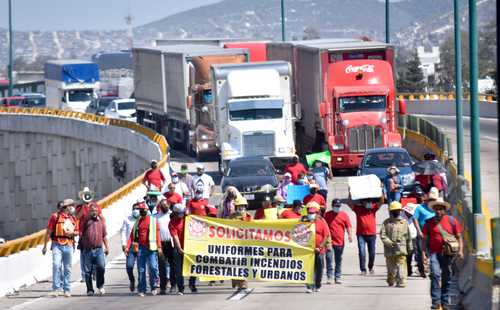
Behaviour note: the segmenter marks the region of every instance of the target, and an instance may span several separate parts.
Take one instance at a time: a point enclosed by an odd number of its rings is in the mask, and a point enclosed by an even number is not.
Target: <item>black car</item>
[[[104,116],[104,112],[105,108],[114,100],[119,99],[121,99],[117,97],[113,97],[109,96],[111,97],[100,97],[90,103],[86,110],[86,113],[95,114],[100,116]]]
[[[21,104],[22,107],[46,108],[46,98],[44,94],[38,93],[25,93],[21,95],[25,98]]]
[[[251,209],[259,208],[264,200],[269,200],[275,195],[278,184],[278,180],[274,166],[269,159],[262,157],[243,157],[235,159],[229,161],[227,173],[223,176],[221,184],[222,189],[224,193],[228,186],[235,186],[247,200]]]

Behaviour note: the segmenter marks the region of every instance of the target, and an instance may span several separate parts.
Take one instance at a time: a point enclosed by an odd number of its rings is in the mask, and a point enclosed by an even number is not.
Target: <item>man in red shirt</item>
[[[306,293],[318,292],[320,291],[323,271],[325,254],[327,250],[331,248],[331,240],[330,231],[327,224],[324,219],[320,215],[320,209],[318,204],[314,202],[310,202],[307,206],[306,204],[308,215],[302,220],[315,223],[315,261],[314,284],[308,284]]]
[[[351,223],[348,214],[345,212],[340,210],[341,206],[341,201],[335,198],[332,202],[332,210],[325,213],[325,220],[329,227],[332,241],[332,250],[327,251],[326,256],[327,280],[327,284],[330,284],[333,273],[332,262],[334,257],[335,263],[335,271],[334,275],[336,284],[341,284],[341,270],[343,250],[344,250],[345,236],[346,231],[347,231],[349,243],[352,243],[352,238]]]
[[[291,179],[294,184],[297,182],[299,174],[302,173],[306,175],[308,171],[307,170],[302,163],[299,162],[299,157],[296,155],[294,155],[293,159],[291,164],[286,165],[285,169],[285,173],[286,172],[290,173],[292,177]]]
[[[148,189],[152,189],[161,190],[165,181],[165,178],[163,174],[158,166],[158,164],[156,160],[152,160],[150,165],[150,169],[146,171],[143,179],[143,183]]]
[[[135,223],[130,235],[125,253],[126,257],[129,251],[132,251],[138,255],[138,271],[139,277],[138,290],[138,294],[140,297],[144,297],[147,288],[146,279],[146,265],[149,265],[150,275],[150,283],[152,295],[157,295],[158,291],[157,287],[159,278],[158,255],[163,255],[161,245],[160,227],[159,226],[156,219],[148,214],[148,206],[143,202],[141,202],[138,207],[140,213],[140,217]]]
[[[451,285],[455,276],[452,267],[456,258],[463,259],[463,247],[462,228],[459,222],[453,217],[445,214],[450,208],[450,204],[446,202],[438,200],[430,203],[429,207],[435,211],[435,217],[427,221],[423,228],[422,255],[427,258],[427,251],[430,265],[431,295],[432,303],[431,309],[441,309],[442,305],[446,310],[451,303],[452,288]],[[444,252],[444,235],[448,238],[453,236],[458,239],[459,247],[458,251],[454,256]]]
[[[175,204],[172,209],[173,213],[169,225],[169,229],[174,245],[174,265],[176,273],[176,278],[174,282],[177,287],[178,291],[178,295],[184,295],[184,278],[182,274],[183,267],[184,245],[184,234],[185,218],[186,208],[181,204]],[[196,282],[196,277],[189,277],[189,287],[192,293],[197,293]],[[175,288],[171,291],[174,292]]]
[[[310,184],[310,194],[304,197],[304,203],[306,206],[309,202],[313,201],[319,204],[322,209],[322,210],[326,209],[326,202],[324,197],[320,194],[319,193],[319,189],[320,189],[318,184],[312,183],[314,184]],[[321,213],[324,214],[324,213],[325,212]]]
[[[171,182],[168,186],[168,191],[164,193],[163,194],[167,203],[170,208],[174,205],[178,203],[182,203],[184,201],[183,200],[182,196],[175,191],[175,184]],[[157,208],[157,212],[158,214],[161,210],[161,206],[162,205],[158,204]]]
[[[377,231],[376,230],[376,213],[379,209],[380,205],[368,199],[366,200],[360,200],[353,202],[350,206],[353,211],[356,215],[356,232],[358,247],[358,252],[361,275],[367,275],[366,264],[366,246],[368,249],[368,267],[370,274],[374,274],[374,268],[376,240]]]
[[[282,212],[280,216],[281,219],[300,219],[302,215],[301,213],[303,206],[302,202],[299,200],[294,200],[293,202],[292,209],[287,209]]]
[[[196,188],[195,193],[193,198],[189,200],[186,206],[187,210],[186,214],[191,215],[203,216],[207,216],[208,201],[207,200],[203,198],[203,190],[201,189],[197,189]]]

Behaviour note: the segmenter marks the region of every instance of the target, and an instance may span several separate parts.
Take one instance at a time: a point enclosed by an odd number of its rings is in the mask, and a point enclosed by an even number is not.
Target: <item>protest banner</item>
[[[308,195],[310,192],[310,186],[308,185],[293,185],[291,184],[287,186],[287,204],[292,205],[294,200],[298,200],[303,201],[304,197]]]
[[[230,279],[240,279],[296,283],[313,283],[315,231],[313,223],[301,222],[295,219],[271,221],[261,220],[247,222],[238,220],[222,219],[208,217],[186,216],[183,270],[183,276],[193,276],[207,278]]]

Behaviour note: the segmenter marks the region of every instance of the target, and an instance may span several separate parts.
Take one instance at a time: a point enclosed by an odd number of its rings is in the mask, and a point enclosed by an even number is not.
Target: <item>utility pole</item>
[[[285,26],[285,13],[284,0],[281,0],[281,33],[282,41],[286,41]]]
[[[480,161],[480,143],[479,136],[480,132],[479,115],[478,88],[478,51],[477,28],[477,11],[476,0],[469,0],[469,36],[470,76],[470,106],[471,114],[470,118],[471,128],[471,151],[472,173],[472,194],[473,214],[481,214],[481,184]]]
[[[9,58],[8,73],[9,85],[8,92],[8,96],[12,96],[13,94],[13,42],[12,21],[12,0],[8,0],[8,4],[9,32]]]
[[[385,32],[386,40],[385,38],[386,43],[390,43],[390,17],[389,4],[389,0],[385,0]]]
[[[462,99],[462,77],[461,32],[461,26],[459,0],[454,0],[454,22],[455,56],[455,79],[456,123],[457,151],[457,171],[459,175],[464,176],[464,169],[463,156],[464,152],[463,147],[463,122]]]

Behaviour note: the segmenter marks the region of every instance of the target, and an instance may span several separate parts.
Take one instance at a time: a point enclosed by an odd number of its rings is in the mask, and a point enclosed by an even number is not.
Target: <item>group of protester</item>
[[[342,284],[342,257],[345,246],[346,234],[348,242],[353,242],[352,226],[347,212],[341,210],[343,203],[338,199],[332,199],[331,208],[327,211],[328,181],[332,176],[330,169],[318,160],[309,171],[297,158],[286,169],[275,197],[269,201],[265,201],[253,216],[248,210],[248,202],[236,187],[227,187],[220,208],[210,205],[209,200],[214,191],[214,181],[204,170],[204,165],[197,165],[197,175],[189,175],[186,165],[182,165],[180,171],[171,175],[171,182],[166,185],[166,179],[154,160],[151,164],[151,169],[146,172],[143,183],[149,188],[165,189],[157,207],[151,210],[143,200],[133,204],[130,216],[125,219],[121,231],[122,249],[126,256],[126,269],[130,283],[130,291],[144,297],[147,291],[147,273],[152,295],[174,294],[183,295],[185,288],[182,272],[184,249],[184,228],[186,215],[208,216],[247,221],[263,219],[296,219],[315,223],[315,262],[314,283],[307,285],[307,293],[320,291],[326,262],[327,284]],[[405,287],[407,276],[414,274],[411,262],[415,259],[420,277],[427,277],[425,267],[428,261],[430,269],[432,309],[450,305],[450,291],[454,273],[453,266],[456,259],[464,256],[460,223],[449,214],[450,204],[441,199],[439,188],[433,187],[427,191],[415,191],[416,202],[403,205],[395,199],[389,203],[390,217],[384,221],[379,233],[383,245],[387,268],[387,282],[388,286]],[[77,237],[78,247],[81,251],[82,273],[87,285],[87,295],[94,295],[92,279],[95,271],[97,294],[104,294],[104,263],[109,247],[106,236],[106,224],[101,209],[93,200],[93,193],[87,188],[80,193],[82,204],[77,204],[69,198],[59,203],[57,212],[50,217],[43,252],[47,251],[47,242],[52,239],[53,265],[53,296],[60,295],[61,288],[65,296],[70,296],[71,259]],[[356,214],[356,234],[361,275],[374,274],[377,232],[376,214],[386,199],[377,200],[369,199],[353,201],[347,201],[347,206]],[[286,204],[288,185],[298,185],[309,184],[310,194],[290,205]],[[245,280],[232,280],[232,287],[243,291],[249,287]],[[196,277],[190,277],[188,283],[191,293],[197,293]],[[136,264],[138,272],[137,282],[133,271]]]

